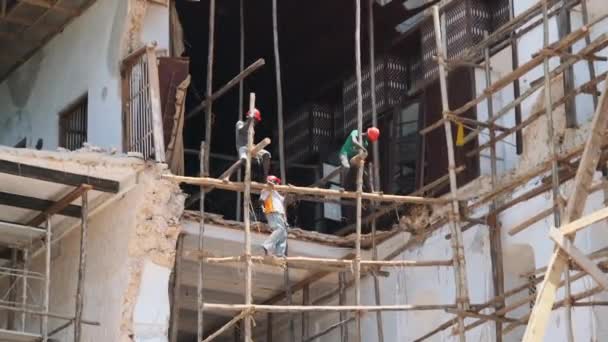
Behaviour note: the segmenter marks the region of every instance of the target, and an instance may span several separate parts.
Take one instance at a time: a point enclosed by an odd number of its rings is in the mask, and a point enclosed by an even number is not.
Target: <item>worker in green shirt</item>
[[[339,155],[341,163],[344,168],[350,168],[350,160],[359,153],[360,150],[367,152],[366,148],[368,147],[369,141],[374,142],[378,140],[380,133],[379,129],[375,127],[368,127],[367,132],[362,134],[362,144],[359,143],[359,134],[358,130],[353,130],[349,135],[343,145],[340,151]]]

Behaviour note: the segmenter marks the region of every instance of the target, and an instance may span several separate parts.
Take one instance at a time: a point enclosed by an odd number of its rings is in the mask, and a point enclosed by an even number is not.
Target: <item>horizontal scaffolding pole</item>
[[[356,306],[352,305],[340,306],[310,306],[288,305],[262,305],[230,304],[204,303],[204,310],[217,312],[222,311],[238,312],[245,310],[252,310],[257,313],[261,312],[284,313],[313,312],[365,312],[388,311],[431,311],[438,310],[455,309],[457,305],[451,304],[423,305],[396,305],[374,306]]]
[[[245,187],[245,183],[241,182],[224,181],[219,179],[204,177],[189,177],[166,174],[162,176],[163,178],[182,183],[201,186],[207,186],[225,190],[243,192]],[[451,202],[452,198],[428,198],[413,196],[392,195],[388,194],[363,192],[361,196],[365,200],[380,202],[408,203],[419,204],[446,204]],[[334,198],[348,198],[355,199],[357,196],[357,192],[344,191],[328,189],[301,187],[289,185],[275,185],[273,189],[281,193],[296,194],[319,196]],[[266,184],[251,182],[251,189],[258,192],[268,187]]]
[[[257,262],[267,265],[284,267],[287,263],[291,267],[292,265],[296,267],[304,265],[315,266],[319,265],[337,267],[350,267],[354,265],[357,260],[319,258],[303,257],[285,257],[283,258],[271,256],[251,256],[252,262]],[[408,260],[361,260],[360,263],[363,266],[393,267],[421,267],[444,266],[452,266],[454,261],[450,260],[430,260],[426,261]],[[218,257],[202,257],[204,262],[217,264],[226,263],[236,263],[246,261],[246,256],[240,256]],[[196,257],[197,252],[188,253]]]

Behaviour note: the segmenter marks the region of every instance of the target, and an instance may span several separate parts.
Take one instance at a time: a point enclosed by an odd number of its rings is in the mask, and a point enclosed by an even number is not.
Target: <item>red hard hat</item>
[[[378,128],[374,127],[369,127],[367,130],[367,135],[370,141],[374,142],[377,141],[380,135],[380,132]]]
[[[277,185],[280,185],[281,183],[281,179],[273,175],[269,175],[270,176],[267,176],[266,180],[269,184],[270,183]]]
[[[247,117],[253,117],[256,121],[260,122],[262,119],[260,111],[256,108],[255,107],[253,114],[253,115],[249,112],[247,112]]]

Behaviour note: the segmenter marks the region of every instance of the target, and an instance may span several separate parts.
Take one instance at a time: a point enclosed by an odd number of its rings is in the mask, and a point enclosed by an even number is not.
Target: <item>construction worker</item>
[[[340,151],[339,155],[341,163],[344,168],[349,169],[350,167],[350,160],[358,154],[361,149],[367,154],[368,141],[374,142],[378,140],[380,133],[379,129],[375,127],[368,127],[367,132],[362,134],[362,141],[363,145],[360,144],[358,140],[359,138],[359,134],[358,130],[353,130],[349,135],[343,145]]]
[[[254,109],[253,113],[249,112],[246,113],[246,121],[241,120],[237,121],[235,129],[235,144],[239,158],[244,166],[247,157],[248,127],[249,122],[253,121],[254,126],[262,120],[261,114],[258,109]],[[252,158],[252,162],[262,167],[263,177],[260,178],[263,179],[269,174],[271,159],[271,154],[266,149],[262,149]]]
[[[262,204],[263,211],[266,217],[269,226],[272,231],[271,235],[265,240],[262,246],[266,256],[269,252],[279,257],[284,257],[286,252],[287,242],[287,223],[285,214],[284,197],[275,190],[274,186],[281,184],[281,180],[277,176],[270,175],[265,179],[268,186],[268,188],[263,189],[260,195],[260,200]]]
[[[359,135],[358,130],[353,130],[349,135],[343,145],[339,153],[339,156],[343,171],[341,176],[342,186],[346,191],[356,191],[356,184],[358,167],[351,168],[351,159],[357,155],[361,149],[367,157],[367,148],[369,141],[374,142],[378,140],[380,132],[376,127],[369,127],[366,132],[362,134],[362,144],[359,143]],[[355,209],[350,206],[343,206],[342,211],[347,223],[353,220],[355,216]],[[363,186],[363,191],[371,191],[371,185],[369,181],[369,177],[366,176],[367,173],[364,167]]]

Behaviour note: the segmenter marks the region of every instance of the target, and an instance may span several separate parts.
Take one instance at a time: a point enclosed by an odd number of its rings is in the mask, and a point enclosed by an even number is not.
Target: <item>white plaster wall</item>
[[[518,40],[518,56],[520,66],[528,61],[542,48],[543,38],[543,27],[540,25],[526,34]],[[499,174],[513,169],[518,166],[519,158],[516,153],[514,133],[502,141],[497,143],[498,169]],[[512,71],[511,51],[509,47],[491,57],[492,76],[494,82]],[[591,95],[582,94],[576,97],[577,122],[582,126],[591,119],[593,112],[593,101]],[[510,85],[493,95],[493,108],[495,113],[514,99],[512,85]],[[587,0],[591,21],[608,13],[608,7],[604,0]],[[543,76],[543,66],[542,64],[520,78],[521,93],[527,91],[533,81],[537,80]],[[584,60],[574,65],[575,81],[575,88],[590,80],[588,65]],[[521,106],[522,110],[522,120],[526,119],[531,112],[541,90],[524,100]],[[481,155],[480,161],[481,173],[490,175],[490,150],[486,148]],[[475,70],[477,95],[479,96],[486,87],[485,74],[483,70]],[[597,24],[592,28],[590,36],[592,40],[608,31],[608,21],[604,21]],[[514,3],[516,16],[521,13],[538,1],[534,0],[521,0]],[[513,109],[499,120],[498,124],[507,127],[513,127],[515,123]],[[572,12],[571,17],[573,31],[582,26],[582,16],[579,9]],[[549,39],[551,43],[557,40],[558,36],[556,19],[552,18],[549,23],[550,29]],[[487,101],[483,101],[477,107],[478,118],[483,122],[488,117],[487,106]],[[607,70],[607,63],[594,62],[597,75]],[[489,131],[485,129],[478,139],[481,145],[489,140]],[[585,40],[583,39],[573,45],[573,51],[577,52],[586,46]],[[550,58],[550,68],[552,69],[559,65],[559,58]],[[604,56],[608,54],[606,49],[597,55]]]
[[[119,64],[121,59],[126,53],[123,48],[127,14],[130,0],[98,0],[88,10],[75,20],[0,84],[0,144],[12,146],[24,137],[28,138],[28,145],[33,146],[40,137],[44,140],[44,149],[55,149],[58,144],[58,114],[82,95],[88,94],[88,142],[101,147],[121,149],[121,102]],[[144,42],[157,41],[159,48],[167,49],[169,45],[169,12],[167,7],[155,4],[149,4],[140,38]]]

